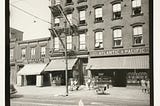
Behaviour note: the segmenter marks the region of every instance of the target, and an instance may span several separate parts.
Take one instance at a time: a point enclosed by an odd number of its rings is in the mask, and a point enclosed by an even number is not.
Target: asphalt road
[[[20,95],[15,95],[10,99],[11,105],[12,106],[150,106],[149,103],[149,101],[133,99],[125,99],[109,97],[109,95],[98,95],[97,97],[93,96],[95,97],[89,96],[91,97],[85,96],[81,97],[73,96],[66,96],[68,97],[62,96],[30,96],[26,96],[24,97]]]

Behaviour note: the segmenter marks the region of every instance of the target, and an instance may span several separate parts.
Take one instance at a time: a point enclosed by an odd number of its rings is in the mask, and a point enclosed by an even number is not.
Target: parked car
[[[17,91],[12,83],[11,85],[10,83],[10,93],[11,95],[17,93]]]

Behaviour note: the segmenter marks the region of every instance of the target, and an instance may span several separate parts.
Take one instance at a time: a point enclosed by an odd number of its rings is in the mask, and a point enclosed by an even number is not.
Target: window
[[[56,5],[60,4],[60,0],[55,0],[55,5]]]
[[[41,48],[41,57],[45,57],[46,51],[46,47],[44,46],[42,47]]]
[[[72,3],[72,0],[66,0],[67,5],[68,3]]]
[[[95,48],[103,48],[103,33],[100,31],[96,32],[95,33]]]
[[[121,17],[121,3],[115,3],[117,4],[113,4],[113,19],[120,19]]]
[[[54,48],[55,50],[59,50],[59,38],[57,37],[55,37],[55,41]]]
[[[26,57],[26,49],[24,47],[21,51],[22,60],[23,59],[27,58]]]
[[[14,49],[10,49],[10,58],[12,61],[14,54]]]
[[[72,49],[72,36],[67,36],[67,49]]]
[[[60,19],[56,17],[55,18],[55,26],[59,26],[60,23]]]
[[[122,46],[122,30],[120,29],[114,29],[113,32],[113,45],[114,47],[121,46]]]
[[[34,58],[35,54],[35,48],[31,48],[31,58]]]
[[[83,11],[79,11],[79,18],[80,20],[79,24],[85,24],[86,23],[85,19],[86,21],[85,16],[85,10],[81,10]]]
[[[80,38],[80,50],[85,50],[86,48],[85,33],[81,34],[79,34]]]
[[[141,7],[141,0],[132,0],[132,15],[138,15],[142,14]]]
[[[134,45],[143,44],[143,37],[142,26],[136,26],[134,27],[133,28],[133,43]]]
[[[102,7],[98,7],[100,8],[95,8],[95,22],[99,22],[102,21]]]
[[[67,14],[67,18],[69,21],[71,25],[72,23],[72,14]]]

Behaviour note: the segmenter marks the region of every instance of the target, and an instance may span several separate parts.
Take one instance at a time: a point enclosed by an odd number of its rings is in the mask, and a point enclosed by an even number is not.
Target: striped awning
[[[88,64],[86,68],[87,69],[95,70],[98,69],[149,69],[149,56],[127,56],[123,57],[113,57],[97,58],[91,58],[88,60]]]
[[[64,71],[66,68],[65,59],[53,59],[55,60],[51,60],[51,61],[45,69],[44,71]],[[78,59],[77,58],[75,59],[68,59],[68,70],[72,70],[73,67]]]
[[[41,74],[42,71],[44,71],[44,67],[45,68],[47,64],[27,64],[16,74],[21,75],[37,75]]]

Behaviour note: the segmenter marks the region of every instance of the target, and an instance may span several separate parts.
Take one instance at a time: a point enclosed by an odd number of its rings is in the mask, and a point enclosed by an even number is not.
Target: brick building
[[[153,36],[149,34],[149,0],[52,0],[50,8],[52,13],[51,18],[52,25],[50,30],[51,32],[51,45],[53,49],[50,51],[51,61],[45,71],[50,73],[50,75],[53,79],[57,76],[64,81],[64,73],[65,67],[61,68],[61,66],[65,65],[64,58],[64,53],[61,46],[59,39],[55,35],[52,28],[55,27],[63,42],[64,40],[64,36],[67,35],[67,48],[70,53],[69,60],[68,60],[70,68],[69,74],[69,78],[78,78],[80,84],[84,84],[85,80],[89,77],[95,78],[97,80],[110,80],[114,86],[125,86],[131,84],[139,84],[140,79],[145,79],[149,78],[150,69],[149,64],[149,36]],[[72,28],[71,33],[73,34],[68,33],[69,26],[67,23],[67,28],[64,29],[65,23],[64,25],[65,18],[61,15],[59,15],[59,11],[55,11],[54,6],[60,4],[64,11],[67,17],[71,24]]]
[[[11,82],[20,86],[31,85],[41,86],[50,84],[49,79],[49,75],[44,72],[43,71],[49,61],[49,57],[48,48],[50,48],[50,37],[35,39],[29,40],[25,40],[21,39],[23,38],[22,32],[15,29],[11,28],[10,47],[10,74]]]

